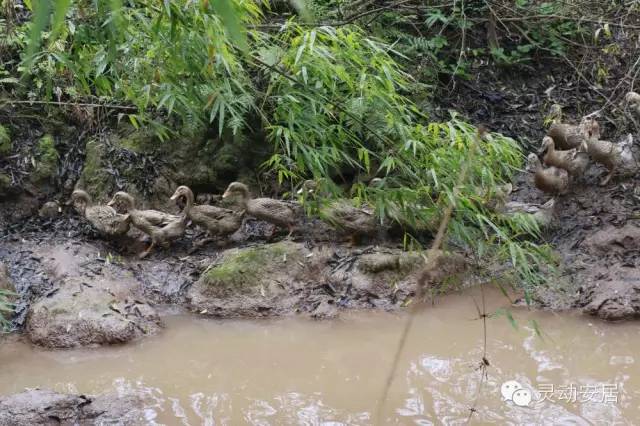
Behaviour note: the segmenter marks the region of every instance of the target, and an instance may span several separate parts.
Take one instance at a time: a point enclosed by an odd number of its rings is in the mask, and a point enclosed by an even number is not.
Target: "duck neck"
[[[251,198],[249,193],[247,189],[243,187],[241,191],[239,191],[240,197],[240,202],[243,208],[247,208],[246,207]]]
[[[135,200],[134,202],[133,198],[128,198],[128,197],[124,199],[124,209],[126,213],[133,213],[136,211],[135,204]]]
[[[182,215],[184,218],[188,217],[193,206],[194,200],[194,196],[193,192],[189,189],[185,192],[186,204],[183,210]]]
[[[555,143],[552,141],[548,144],[547,149],[547,153],[550,155],[554,155],[555,153]]]

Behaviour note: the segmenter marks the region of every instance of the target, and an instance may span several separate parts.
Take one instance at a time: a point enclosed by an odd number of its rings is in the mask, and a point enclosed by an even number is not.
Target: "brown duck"
[[[578,149],[574,148],[567,150],[560,151],[555,149],[555,143],[553,138],[547,136],[543,138],[541,150],[543,154],[543,161],[545,165],[555,167],[566,170],[571,177],[577,177],[583,175],[589,163],[589,156],[586,151],[587,151],[585,143],[582,144]]]
[[[186,205],[183,211],[193,223],[205,229],[211,237],[225,237],[232,234],[240,228],[245,211],[236,211],[215,206],[209,205],[194,205],[194,193],[186,186],[179,186],[172,197],[173,200],[184,196],[186,201]]]
[[[621,171],[626,174],[634,174],[637,170],[638,164],[632,152],[633,138],[630,133],[623,141],[616,144],[608,141],[599,140],[599,126],[595,119],[592,123],[590,134],[594,135],[588,139],[586,143],[587,151],[594,161],[604,165],[609,172],[599,185],[606,185],[617,171]]]
[[[139,255],[140,259],[146,257],[156,245],[161,245],[166,246],[170,242],[178,238],[184,234],[188,221],[187,215],[183,212],[180,216],[173,215],[155,210],[137,210],[135,207],[135,199],[128,193],[121,191],[116,193],[108,204],[109,206],[118,205],[126,211],[131,220],[132,225],[147,235],[151,238],[151,243],[147,249]],[[173,202],[177,199],[172,197]]]
[[[335,228],[348,234],[352,245],[356,244],[358,237],[363,236],[373,235],[378,232],[380,227],[373,210],[366,207],[355,207],[350,200],[340,199],[320,207],[319,215],[322,220]],[[315,196],[318,189],[318,182],[314,180],[307,180],[303,184],[299,194],[306,194],[311,197]],[[387,213],[397,221],[401,221],[401,215],[397,206],[392,206]],[[377,186],[381,184],[383,180],[375,178],[370,182],[370,186]]]
[[[551,110],[552,124],[547,132],[547,136],[551,137],[554,141],[556,148],[560,150],[566,150],[580,147],[581,144],[586,141],[585,127],[587,119],[583,119],[579,125],[575,125],[562,122],[562,111],[560,105],[554,104]]]
[[[513,216],[517,214],[525,214],[530,216],[536,223],[540,229],[550,228],[553,224],[556,200],[552,199],[541,205],[537,204],[530,204],[512,201],[505,204],[503,211],[504,214],[508,216]]]
[[[71,195],[71,201],[67,204],[72,204],[78,213],[87,219],[98,232],[100,234],[105,237],[115,237],[125,235],[129,230],[131,219],[129,215],[118,214],[113,208],[107,205],[94,205],[91,198],[87,192],[77,189]]]
[[[630,92],[625,96],[625,100],[630,108],[636,116],[640,116],[640,95],[636,92]]]
[[[534,173],[534,182],[536,187],[544,192],[550,193],[555,195],[565,193],[568,187],[569,181],[569,177],[567,171],[553,166],[546,168],[543,167],[537,155],[531,152],[528,157],[528,170]]]
[[[223,195],[223,199],[232,196],[238,196],[243,207],[247,214],[264,221],[272,223],[279,227],[286,228],[289,230],[288,236],[292,235],[297,218],[296,206],[291,203],[286,202],[269,198],[251,198],[248,187],[244,184],[239,182],[232,182]]]

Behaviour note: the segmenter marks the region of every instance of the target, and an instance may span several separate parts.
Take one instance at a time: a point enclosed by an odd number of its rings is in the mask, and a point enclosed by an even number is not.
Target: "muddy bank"
[[[136,394],[120,395],[113,393],[91,396],[58,393],[48,390],[35,389],[4,397],[0,397],[0,425],[5,426],[34,425],[60,425],[93,424],[97,425],[110,424],[141,424],[146,423],[154,417],[149,409],[144,409],[144,399]]]
[[[554,247],[561,261],[560,274],[550,276],[548,282],[537,290],[537,300],[542,307],[553,309],[582,309],[585,313],[609,320],[633,319],[640,317],[640,276],[636,271],[640,263],[640,178],[615,178],[605,187],[597,185],[606,172],[602,165],[592,164],[583,178],[575,183],[568,193],[557,198],[554,223],[546,233],[546,240]],[[549,198],[533,187],[529,176],[521,176],[513,196],[518,201],[543,203]]]
[[[271,242],[255,241],[253,236],[270,230],[249,220],[226,248],[209,244],[192,253],[195,235],[193,230],[169,249],[159,249],[143,261],[136,256],[146,244],[139,235],[133,235],[125,241],[107,242],[95,236],[92,230],[72,215],[64,215],[54,220],[33,218],[21,227],[8,229],[0,238],[0,263],[4,263],[18,295],[16,315],[12,318],[15,329],[24,330],[31,343],[44,347],[63,348],[123,343],[159,332],[163,325],[160,313],[168,305],[176,305],[202,315],[224,318],[270,317],[300,314],[316,318],[336,317],[342,310],[373,308],[387,310],[399,309],[411,302],[416,290],[416,278],[424,263],[423,255],[380,245],[355,247],[309,238],[308,233]],[[467,266],[463,255],[447,254],[452,266],[443,277],[451,287],[471,285],[472,280],[465,274]]]
[[[222,317],[255,317],[287,315],[293,313],[304,313],[316,318],[335,317],[341,309],[360,309],[375,308],[389,310],[406,305],[415,294],[417,277],[424,264],[424,259],[420,254],[403,252],[402,250],[382,247],[349,248],[334,245],[320,246],[289,241],[283,241],[278,243],[226,250],[220,258],[207,268],[186,294],[187,305],[193,310],[208,315]],[[447,258],[452,266],[451,273],[446,278],[457,281],[460,286],[464,285],[466,266],[463,256],[449,253]]]

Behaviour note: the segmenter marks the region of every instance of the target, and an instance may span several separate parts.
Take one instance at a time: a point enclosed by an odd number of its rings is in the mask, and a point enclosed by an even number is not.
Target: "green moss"
[[[279,268],[286,267],[285,261],[291,262],[298,258],[297,254],[290,244],[285,242],[281,242],[262,246],[240,249],[226,253],[221,263],[211,268],[206,272],[205,277],[207,284],[214,286],[253,286],[259,284],[260,277],[270,273],[274,268]]]
[[[167,144],[162,142],[148,129],[139,129],[141,130],[136,130],[125,136],[117,140],[116,142],[119,146],[138,153],[150,152],[158,149],[163,144]]]
[[[4,156],[10,153],[12,149],[12,143],[9,132],[4,126],[0,125],[0,156]]]
[[[83,170],[79,182],[79,186],[88,191],[94,197],[98,199],[102,198],[110,193],[112,186],[113,177],[103,171],[103,166],[104,146],[97,140],[87,141],[85,148],[85,160]]]
[[[55,147],[55,141],[51,135],[45,135],[38,141],[35,152],[37,162],[35,171],[33,177],[33,181],[43,181],[48,179],[55,175],[59,159],[59,155]]]
[[[0,173],[0,196],[3,196],[10,189],[12,181],[10,177],[6,174],[2,173]]]

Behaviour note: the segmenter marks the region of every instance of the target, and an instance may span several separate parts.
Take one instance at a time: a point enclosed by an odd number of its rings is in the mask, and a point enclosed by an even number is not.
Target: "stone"
[[[12,150],[12,143],[10,135],[8,131],[5,126],[0,125],[0,158],[6,156],[10,154]]]
[[[144,400],[141,396],[134,394],[125,394],[121,395],[110,393],[94,396],[67,394],[60,393],[44,389],[30,389],[19,393],[0,398],[0,426],[45,425],[71,425],[80,424],[84,425],[125,424],[148,424],[149,417],[144,405]]]
[[[36,345],[51,348],[65,348],[125,343],[142,336],[155,333],[160,329],[161,321],[155,310],[145,302],[118,296],[108,290],[108,286],[104,287],[93,286],[78,278],[70,278],[65,280],[60,289],[42,298],[31,306],[27,317],[26,330],[29,339]]]
[[[289,292],[299,282],[306,265],[305,256],[309,251],[300,244],[286,241],[276,243],[225,251],[221,260],[210,266],[190,289],[186,297],[191,308],[199,312],[222,317],[249,316],[272,316],[292,308],[295,299],[287,299]]]

